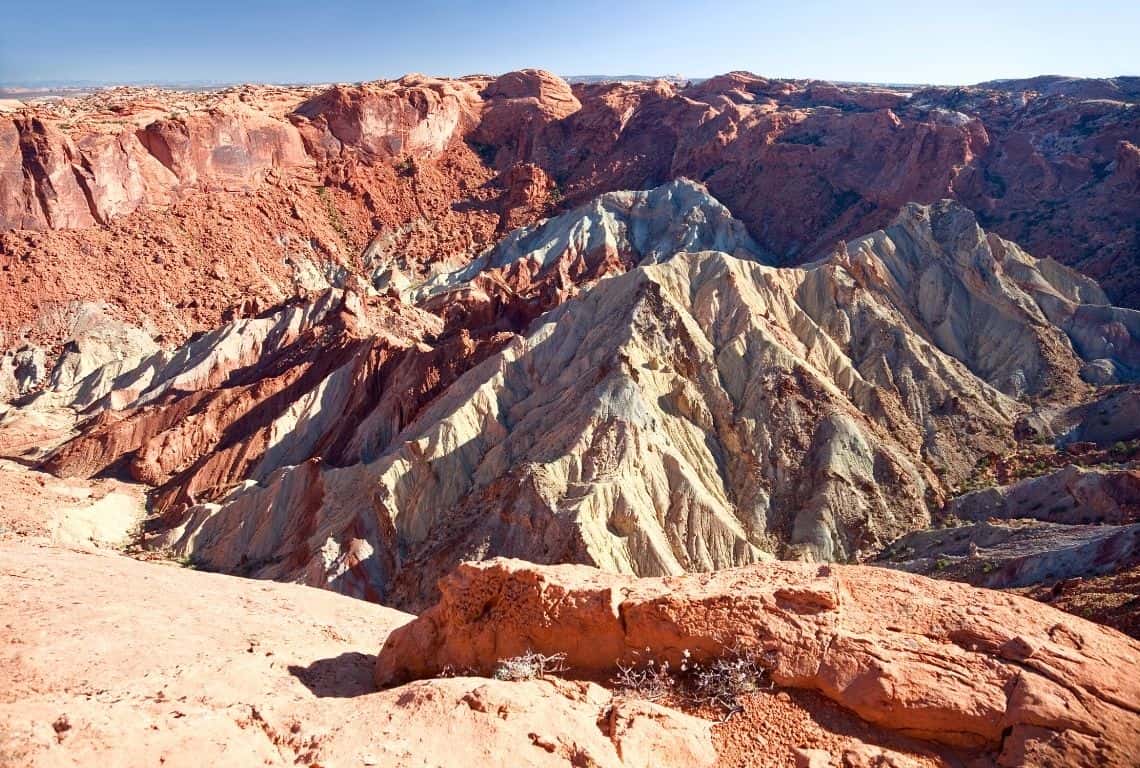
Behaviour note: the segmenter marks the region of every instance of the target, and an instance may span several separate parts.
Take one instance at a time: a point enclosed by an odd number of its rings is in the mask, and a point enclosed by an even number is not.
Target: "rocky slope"
[[[252,582],[121,557],[8,542],[0,543],[0,605],[6,618],[0,633],[0,664],[6,683],[0,694],[0,763],[13,766],[114,765],[200,766],[204,757],[218,766],[371,765],[388,767],[485,763],[509,754],[513,764],[524,766],[712,766],[716,760],[710,723],[648,702],[618,701],[596,684],[555,681],[503,682],[481,678],[451,678],[376,693],[370,677],[375,650],[390,630],[412,618],[393,610],[297,586]]]
[[[60,341],[59,317],[75,302],[106,301],[135,325],[147,322],[178,340],[215,326],[226,309],[250,295],[269,305],[292,295],[292,283],[330,268],[369,273],[376,261],[422,277],[438,262],[459,267],[512,227],[532,223],[559,205],[576,204],[612,190],[649,188],[682,176],[702,181],[746,226],[759,247],[790,265],[827,255],[836,242],[885,226],[906,203],[956,198],[976,212],[984,226],[1042,256],[1052,256],[1102,281],[1114,303],[1137,307],[1136,228],[1140,206],[1140,130],[1133,81],[1024,81],[915,92],[762,78],[738,72],[690,85],[670,81],[567,84],[547,72],[528,70],[493,78],[436,79],[411,75],[396,81],[319,89],[248,86],[210,93],[125,89],[22,107],[0,123],[0,289],[6,297],[0,323],[15,347],[23,336],[43,345]],[[73,279],[94,258],[101,268],[86,281]]]
[[[1031,588],[1028,593],[1048,602],[1065,594],[1075,605],[1081,595],[1100,581],[1123,580],[1140,564],[1140,471],[1133,469],[1082,469],[1074,465],[1017,483],[967,493],[948,502],[940,514],[946,526],[911,533],[896,540],[877,557],[878,562],[907,571],[999,589]],[[1140,603],[1128,589],[1122,589],[1116,597],[1082,604],[1080,615],[1100,620],[1134,634]]]
[[[880,730],[818,698],[792,691],[758,691],[741,700],[745,710],[727,722],[712,722],[715,712],[701,712],[701,720],[592,683],[548,679],[505,683],[484,678],[453,678],[420,682],[378,694],[372,682],[376,646],[392,627],[412,618],[394,611],[304,588],[199,573],[164,562],[141,563],[105,549],[127,533],[135,517],[108,513],[132,502],[142,512],[141,498],[125,499],[121,483],[62,481],[0,462],[0,604],[9,619],[1,630],[0,670],[7,684],[0,696],[0,762],[6,765],[197,764],[205,753],[220,765],[366,764],[397,767],[496,761],[506,753],[519,765],[739,765],[759,739],[770,739],[764,766],[785,766],[803,745],[829,749],[849,760],[892,759],[923,767],[947,765],[940,750]],[[442,726],[450,736],[435,738]]]
[[[6,684],[0,695],[0,762],[16,765],[198,765],[205,753],[218,765],[371,765],[389,767],[497,762],[505,755],[522,766],[683,766],[890,765],[914,768],[993,765],[1127,765],[1138,738],[1134,668],[1140,647],[1120,634],[1019,598],[870,568],[781,564],[680,579],[631,579],[580,567],[541,568],[503,560],[463,567],[443,582],[443,601],[419,618],[301,586],[252,581],[137,560],[104,551],[79,552],[24,540],[0,541],[0,603],[6,617],[0,661]],[[763,688],[740,692],[740,712],[726,719],[706,710],[686,713],[614,687],[615,662],[697,664],[718,659],[729,647],[762,660]],[[569,666],[558,676],[514,681],[488,679],[504,658],[528,649],[567,653]],[[394,678],[425,677],[391,688]],[[458,677],[430,678],[450,667]]]
[[[504,554],[545,562],[584,562],[645,576],[716,569],[776,556],[848,560],[871,556],[893,538],[925,526],[946,495],[984,456],[1009,449],[1027,396],[1063,402],[1087,388],[1080,378],[1135,376],[1137,313],[1103,306],[1090,316],[1087,301],[1104,301],[1093,282],[983,232],[968,211],[952,203],[906,207],[889,228],[846,244],[827,259],[800,269],[763,267],[764,253],[724,208],[693,183],[676,182],[646,193],[616,193],[511,236],[468,266],[374,298],[339,289],[256,320],[240,320],[193,342],[160,366],[149,362],[126,374],[95,376],[82,403],[94,416],[44,463],[55,474],[84,477],[118,468],[157,488],[149,541],[213,569],[327,586],[345,593],[412,607],[431,599],[436,579],[462,560]],[[60,402],[50,389],[29,401]]]
[[[733,649],[748,649],[761,658],[771,681],[778,686],[814,689],[870,722],[923,740],[984,750],[997,765],[1126,765],[1140,746],[1138,643],[1116,632],[1016,597],[865,567],[777,563],[683,578],[633,579],[578,566],[537,567],[519,561],[497,560],[463,566],[442,582],[440,604],[390,634],[376,661],[376,679],[380,686],[433,676],[446,667],[489,672],[499,659],[530,649],[543,653],[565,652],[567,664],[580,673],[607,673],[624,664],[642,665],[647,657],[676,666],[708,663]]]

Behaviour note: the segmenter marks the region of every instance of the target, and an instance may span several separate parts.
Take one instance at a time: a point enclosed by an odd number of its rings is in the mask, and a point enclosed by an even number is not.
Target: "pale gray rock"
[[[372,409],[338,434],[335,467],[320,458],[322,442],[353,402],[359,382],[350,361],[320,376],[273,417],[262,448],[253,449],[245,482],[214,488],[170,509],[152,542],[218,570],[301,582],[415,608],[430,599],[436,579],[462,560],[504,555],[540,562],[581,562],[642,576],[707,571],[770,559],[857,560],[872,556],[897,536],[927,526],[953,487],[968,477],[981,457],[1013,448],[1015,428],[1028,428],[1029,397],[1073,399],[1089,390],[1080,377],[1088,317],[1114,317],[1094,283],[982,232],[971,212],[952,202],[907,206],[889,227],[848,243],[827,259],[797,269],[768,267],[742,226],[699,185],[681,180],[650,191],[614,193],[509,237],[469,266],[403,292],[425,307],[482,280],[528,279],[600,254],[612,268],[568,287],[555,306],[439,393],[405,422],[392,402],[421,384],[398,379]],[[226,387],[230,372],[288,344],[325,314],[330,297],[256,320],[240,321],[194,340],[138,380],[147,382],[122,401],[141,407],[167,394]],[[1136,338],[1123,320],[1110,348],[1094,345],[1098,360],[1126,361]],[[198,429],[188,418],[162,434]],[[162,452],[168,443],[152,440],[147,451]],[[1072,428],[1045,421],[1055,435]],[[399,288],[393,271],[384,289]]]
[[[647,191],[621,191],[604,194],[568,213],[514,231],[463,268],[437,276],[403,293],[408,301],[420,302],[466,284],[485,271],[523,262],[534,273],[568,254],[585,256],[596,252],[609,252],[636,265],[654,264],[683,252],[717,251],[745,259],[765,262],[769,259],[740,222],[701,185],[686,179],[680,179]]]

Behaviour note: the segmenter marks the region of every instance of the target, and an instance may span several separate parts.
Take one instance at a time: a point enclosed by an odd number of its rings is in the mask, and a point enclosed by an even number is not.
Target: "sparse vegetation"
[[[493,679],[516,682],[543,678],[553,673],[566,671],[566,653],[558,653],[547,655],[529,651],[519,656],[499,660],[498,665],[492,674]]]
[[[657,701],[671,694],[675,688],[676,680],[670,673],[668,661],[657,664],[652,661],[640,666],[634,664],[626,665],[621,663],[617,665],[618,671],[611,681],[619,692],[624,695],[650,701]]]
[[[1140,438],[1127,441],[1119,441],[1113,444],[1109,452],[1115,460],[1120,461],[1130,460],[1140,452]]]
[[[675,668],[666,659],[659,662],[651,658],[634,664],[618,663],[616,673],[610,681],[617,696],[699,707],[711,707],[726,717],[741,709],[740,696],[765,688],[767,665],[760,653],[752,649],[734,648],[710,660],[702,662],[692,661],[692,653],[685,649],[681,664]],[[566,653],[543,654],[528,650],[523,655],[500,659],[491,676],[496,680],[516,682],[540,679],[568,671]],[[455,673],[448,669],[442,676],[449,676]]]
[[[470,147],[485,165],[490,166],[494,163],[498,150],[494,145],[481,143],[480,142],[470,141],[468,143]]]
[[[760,690],[766,673],[757,662],[756,656],[751,653],[733,653],[715,659],[707,665],[696,664],[690,676],[689,692],[692,698],[699,703],[717,707],[726,712],[740,710],[739,696]]]
[[[693,662],[690,651],[684,651],[684,658],[678,668],[672,668],[667,660],[658,663],[651,659],[640,665],[618,665],[618,672],[611,681],[619,695],[652,701],[671,699],[694,706],[705,706],[717,709],[727,718],[741,709],[740,696],[763,689],[766,677],[766,667],[756,650],[735,648],[707,662]]]
[[[779,143],[819,147],[823,145],[823,140],[821,135],[814,133],[802,133],[793,135],[782,134],[779,138]]]
[[[317,188],[318,196],[322,201],[325,207],[329,222],[341,239],[348,252],[352,252],[353,250],[348,232],[343,220],[327,187],[321,186]]]

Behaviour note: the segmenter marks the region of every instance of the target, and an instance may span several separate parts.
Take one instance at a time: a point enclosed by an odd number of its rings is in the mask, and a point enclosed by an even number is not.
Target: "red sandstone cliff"
[[[782,263],[797,263],[828,253],[835,242],[885,225],[903,204],[956,197],[977,212],[982,225],[1042,256],[1052,256],[1101,280],[1115,304],[1140,304],[1137,238],[1140,214],[1140,125],[1131,81],[1023,81],[908,93],[807,81],[774,81],[739,72],[687,86],[664,82],[569,85],[549,73],[531,70],[500,76],[442,80],[420,77],[323,90],[244,87],[208,94],[124,90],[27,108],[0,123],[0,293],[20,300],[6,301],[0,328],[44,337],[42,318],[66,301],[110,298],[131,320],[143,317],[177,338],[215,325],[226,307],[248,293],[269,300],[290,296],[300,260],[366,272],[379,265],[422,276],[432,262],[464,263],[493,242],[495,233],[530,222],[558,208],[614,189],[647,188],[682,175],[702,182],[744,222],[761,247]],[[153,296],[162,287],[158,302],[139,300],[136,280]],[[97,264],[93,281],[74,279]]]

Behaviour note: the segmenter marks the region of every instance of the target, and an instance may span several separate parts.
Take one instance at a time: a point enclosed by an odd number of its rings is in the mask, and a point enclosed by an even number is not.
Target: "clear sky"
[[[86,80],[109,81],[219,81],[328,82],[387,78],[413,71],[439,75],[500,72],[538,66],[562,74],[678,74],[699,77],[741,68],[769,76],[893,82],[964,83],[1048,73],[1084,76],[1140,75],[1140,0],[887,0],[883,2],[698,0],[503,0],[497,3],[468,0],[339,1],[253,0],[0,0],[0,81]]]

